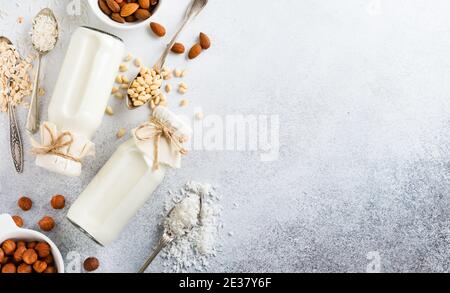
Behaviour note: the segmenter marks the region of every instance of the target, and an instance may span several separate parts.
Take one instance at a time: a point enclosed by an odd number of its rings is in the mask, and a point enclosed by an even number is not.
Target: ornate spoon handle
[[[147,259],[143,266],[142,266],[138,272],[139,273],[144,273],[145,271],[152,262],[160,252],[160,251],[174,240],[174,237],[173,237],[169,235],[165,232],[162,237],[161,237],[157,246],[153,252]]]
[[[15,168],[18,173],[22,173],[23,171],[24,160],[23,155],[23,145],[15,113],[15,108],[9,103],[8,109],[10,122],[10,140],[11,152]]]

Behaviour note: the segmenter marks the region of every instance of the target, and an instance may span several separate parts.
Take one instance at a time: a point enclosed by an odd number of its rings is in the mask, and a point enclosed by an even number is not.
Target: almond
[[[139,20],[144,20],[148,19],[151,15],[150,11],[146,9],[138,9],[134,14],[135,17]]]
[[[116,1],[112,0],[106,0],[106,3],[109,8],[112,12],[117,13],[121,11],[119,10],[121,10],[119,5]]]
[[[99,0],[98,3],[99,6],[103,13],[109,16],[110,14],[111,16],[112,12],[111,10],[105,1],[106,0]]]
[[[210,48],[211,47],[211,43],[210,39],[206,34],[202,33],[200,33],[199,39],[202,49],[206,50]]]
[[[202,51],[202,48],[200,44],[195,44],[190,50],[188,55],[189,59],[194,59],[200,55]]]
[[[175,43],[171,49],[172,52],[178,54],[183,54],[185,51],[185,46],[181,43]]]
[[[125,17],[125,21],[130,23],[138,21],[137,20],[137,19],[134,15],[130,15],[130,16]]]
[[[150,0],[139,0],[138,2],[141,8],[145,9],[149,9],[150,7]]]
[[[113,20],[120,23],[125,23],[125,19],[121,17],[119,13],[112,13],[111,18]]]
[[[155,34],[156,35],[159,37],[161,37],[165,36],[166,32],[166,30],[161,24],[153,22],[151,22],[150,25],[150,27]]]
[[[135,13],[139,8],[139,4],[135,3],[127,3],[121,8],[120,13],[121,17],[126,17],[131,15]]]

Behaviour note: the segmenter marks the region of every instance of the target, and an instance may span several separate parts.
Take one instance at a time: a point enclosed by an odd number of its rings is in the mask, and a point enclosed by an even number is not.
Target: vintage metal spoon
[[[10,144],[12,157],[15,168],[18,173],[22,173],[23,171],[24,160],[23,153],[23,145],[20,133],[20,130],[17,121],[15,111],[15,106],[12,105],[11,100],[11,91],[12,81],[10,77],[8,80],[7,89],[3,89],[7,91],[8,99],[8,113],[10,121]],[[7,38],[3,36],[0,36],[0,42],[5,42],[10,45],[13,43]]]
[[[139,269],[138,273],[144,273],[145,271],[153,261],[156,257],[162,250],[163,249],[173,241],[176,239],[176,235],[173,234],[169,229],[165,229],[163,234],[161,238],[159,239],[157,247],[154,250],[152,254],[148,257],[143,266]],[[203,198],[203,194],[200,194],[199,197],[200,203],[200,207],[198,217],[198,221],[199,225],[202,225],[202,217],[203,203],[204,199]],[[167,216],[167,219],[171,214],[176,207],[179,203],[173,207],[169,212]],[[190,230],[186,230],[186,234],[187,234],[195,227],[191,227],[191,229]]]
[[[171,49],[175,43],[179,35],[191,19],[197,16],[207,4],[209,0],[193,0],[187,9],[183,22],[180,27],[168,45],[159,59],[153,67],[157,73],[161,72],[167,57]],[[142,106],[134,106],[131,98],[128,94],[126,102],[128,109],[133,110],[138,108]],[[129,84],[131,88],[131,84],[134,80]],[[139,74],[135,79],[141,75]]]
[[[36,67],[37,67],[36,72],[29,110],[26,125],[26,130],[32,134],[36,133],[39,127],[39,93],[38,95],[39,89],[39,81],[41,62],[42,57],[49,53],[54,47],[47,51],[41,51],[33,44],[34,49],[38,52],[38,55]],[[56,24],[56,31],[59,32],[57,19],[51,9],[47,8],[44,8],[37,14],[35,18],[42,15],[48,16],[54,20]],[[59,34],[57,34],[55,45],[58,40]]]

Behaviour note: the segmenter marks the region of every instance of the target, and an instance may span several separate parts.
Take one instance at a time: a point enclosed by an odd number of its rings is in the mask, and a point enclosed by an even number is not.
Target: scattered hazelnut
[[[12,263],[7,263],[9,264],[5,264],[2,268],[2,273],[16,273],[16,266]]]
[[[24,263],[22,263],[22,265],[21,263],[17,269],[17,273],[32,273],[32,266]]]
[[[39,224],[40,229],[47,232],[52,230],[54,228],[55,224],[54,219],[48,216],[45,216],[40,220],[38,224]]]
[[[55,209],[63,209],[65,206],[65,197],[62,195],[56,195],[52,197],[51,202],[51,206]]]
[[[47,268],[47,263],[43,261],[38,261],[40,260],[36,261],[33,265],[33,268],[35,272],[39,273],[43,273]]]
[[[3,242],[2,247],[3,251],[5,255],[13,255],[13,254],[16,249],[16,243],[12,240],[7,240]]]
[[[18,227],[23,227],[24,223],[23,224],[23,219],[19,216],[16,215],[12,216],[12,217],[15,223]]]
[[[23,211],[27,211],[31,209],[32,207],[32,200],[30,198],[26,197],[21,197],[18,201],[18,205]]]
[[[40,242],[36,245],[35,249],[37,252],[40,258],[44,258],[50,255],[51,250],[50,245],[45,242]]]
[[[14,259],[17,263],[22,261],[23,255],[23,254],[27,249],[27,248],[23,246],[19,246],[21,247],[18,247],[14,253]]]
[[[53,266],[47,266],[47,267],[44,272],[45,273],[57,273],[57,271],[55,267]]]
[[[37,261],[38,257],[38,256],[35,250],[33,249],[28,249],[23,253],[22,258],[23,262],[30,265],[34,264]]]
[[[99,262],[97,258],[93,257],[88,257],[84,262],[84,269],[89,272],[97,270],[99,266]]]

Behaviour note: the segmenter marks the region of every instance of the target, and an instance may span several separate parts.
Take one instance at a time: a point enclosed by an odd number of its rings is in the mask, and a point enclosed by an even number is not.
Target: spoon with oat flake
[[[160,58],[153,67],[153,70],[158,74],[162,73],[161,72],[167,57],[171,49],[175,43],[179,35],[191,19],[199,14],[202,10],[207,4],[209,0],[193,0],[187,9],[183,22],[180,27],[170,42],[167,46]],[[137,106],[133,104],[132,98],[128,93],[127,97],[126,102],[128,109],[132,110],[136,109],[147,103],[151,101],[149,100],[141,105]],[[141,73],[139,73],[134,80],[130,82],[129,88],[134,82],[134,81],[141,77]]]
[[[23,155],[23,145],[18,124],[17,121],[15,111],[15,107],[12,103],[11,91],[12,81],[12,77],[9,77],[7,85],[4,91],[7,91],[8,99],[8,111],[10,122],[10,144],[13,161],[15,168],[18,173],[22,173],[23,171],[24,160]],[[12,42],[7,38],[3,36],[0,36],[0,42],[5,42],[7,44],[12,46]]]

